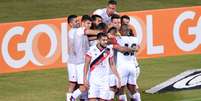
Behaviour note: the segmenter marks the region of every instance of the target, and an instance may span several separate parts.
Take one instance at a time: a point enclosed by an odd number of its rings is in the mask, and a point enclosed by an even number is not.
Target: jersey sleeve
[[[80,28],[79,27],[76,33],[78,37],[79,35],[79,37],[84,35],[85,31],[85,28],[83,27]]]
[[[102,14],[102,10],[100,9],[98,9],[94,11],[93,14],[96,15],[101,15]]]
[[[113,57],[114,53],[113,49],[114,45],[109,45],[106,47],[110,49],[110,55],[109,56],[110,58]]]
[[[92,51],[91,46],[90,48],[85,55],[86,57],[90,57],[91,59],[92,55],[93,55],[91,49]]]

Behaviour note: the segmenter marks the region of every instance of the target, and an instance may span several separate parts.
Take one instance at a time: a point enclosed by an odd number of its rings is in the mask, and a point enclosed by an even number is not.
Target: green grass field
[[[26,72],[17,73],[0,75],[0,101],[64,101],[65,97],[65,91],[67,82],[66,73],[66,68],[61,68],[63,69],[54,69],[38,71]],[[141,91],[143,91],[172,77],[186,70],[200,68],[201,66],[201,55],[182,55],[184,56],[168,57],[159,58],[151,59],[146,59],[140,60],[141,68],[141,74],[139,79],[139,83]],[[201,101],[200,94],[201,94],[201,90],[199,89],[197,90],[189,90],[183,91],[169,92],[157,94],[148,94],[142,93],[142,101]]]
[[[64,101],[65,97],[66,88],[67,82],[67,76],[66,67],[61,69],[51,69],[47,70],[26,72],[7,74],[0,74],[0,101]],[[98,8],[104,7],[107,0],[42,0],[0,0],[0,22],[5,22],[22,21],[29,20],[46,19],[53,18],[62,17],[66,16],[70,14],[76,14],[78,15],[87,14]],[[141,91],[148,89],[159,83],[164,81],[186,70],[191,69],[201,68],[201,54],[196,55],[186,55],[171,57],[166,57],[150,59],[146,59],[140,60],[141,68],[141,74],[138,82],[140,87]],[[201,0],[119,0],[118,11],[131,11],[136,10],[136,11],[149,9],[170,8],[175,7],[179,7],[196,6],[201,5]],[[196,90],[190,90],[173,92],[169,92],[158,94],[148,94],[142,93],[142,101],[201,101],[200,94],[201,96],[201,90],[200,89]]]

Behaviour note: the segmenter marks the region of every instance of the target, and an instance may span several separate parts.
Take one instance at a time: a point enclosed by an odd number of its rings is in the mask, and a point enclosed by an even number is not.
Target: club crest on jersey
[[[106,57],[108,55],[105,53],[103,53],[103,57]]]

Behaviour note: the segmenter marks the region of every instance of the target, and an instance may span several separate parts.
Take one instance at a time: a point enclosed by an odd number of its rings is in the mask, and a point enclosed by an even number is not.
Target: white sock
[[[66,101],[70,101],[71,95],[72,97],[72,93],[66,93]]]
[[[119,101],[127,101],[127,97],[124,93],[123,95],[119,95]]]
[[[133,99],[135,99],[137,101],[141,101],[140,93],[138,92],[137,92],[133,95]]]
[[[72,97],[75,99],[76,99],[83,93],[78,89],[76,90],[72,93]]]

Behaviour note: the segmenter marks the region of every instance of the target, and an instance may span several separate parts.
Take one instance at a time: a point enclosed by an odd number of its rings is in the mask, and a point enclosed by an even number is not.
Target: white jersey
[[[75,52],[74,45],[74,38],[76,34],[78,28],[71,28],[67,34],[68,44],[68,63],[74,63],[76,59],[76,55],[73,53]]]
[[[76,64],[80,64],[84,63],[84,61],[85,55],[89,48],[89,43],[88,38],[85,34],[85,28],[84,27],[80,27],[79,29],[78,27],[76,34],[74,38],[74,46],[76,57],[76,61],[75,59]]]
[[[94,46],[91,46],[89,51],[85,54],[90,57],[91,57],[91,61],[89,69],[90,73],[89,71],[89,81],[95,83],[100,83],[102,82],[104,77],[105,77],[104,81],[107,77],[107,80],[111,71],[109,65],[110,67],[109,63],[109,59],[113,57],[113,51],[112,47],[114,46],[111,45],[102,50],[99,50],[96,45],[92,45]]]
[[[117,52],[117,67],[122,65],[123,64],[135,64],[136,66],[138,65],[136,57],[136,53],[134,52],[127,52],[123,53],[121,52]],[[137,45],[138,44],[138,40],[137,37],[133,37],[129,36],[130,37],[126,36],[122,36],[117,38],[117,42],[120,46],[133,47]]]
[[[111,23],[111,16],[109,16],[106,12],[107,9],[105,8],[101,9],[98,9],[92,13],[98,15],[102,17],[104,23],[109,24]],[[114,13],[117,14],[117,12]]]

